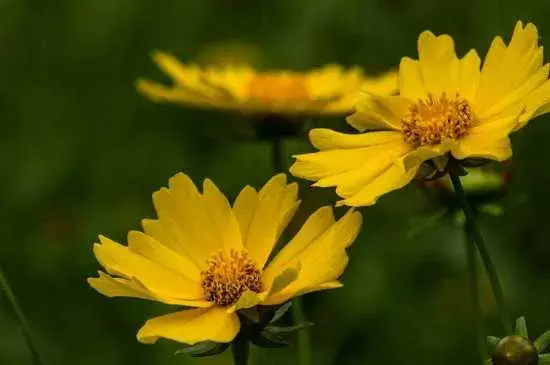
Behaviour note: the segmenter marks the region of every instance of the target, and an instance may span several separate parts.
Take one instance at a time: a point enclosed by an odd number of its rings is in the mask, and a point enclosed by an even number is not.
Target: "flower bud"
[[[505,337],[497,344],[492,357],[492,365],[538,365],[538,353],[536,348],[531,341],[523,337],[514,335]]]

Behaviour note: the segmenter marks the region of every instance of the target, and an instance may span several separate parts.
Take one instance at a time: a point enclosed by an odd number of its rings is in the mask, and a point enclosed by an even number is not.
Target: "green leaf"
[[[538,337],[534,342],[534,344],[537,349],[539,353],[544,351],[546,349],[550,342],[550,330],[548,330]]]
[[[286,327],[270,326],[265,327],[265,331],[269,331],[273,334],[280,336],[286,336],[294,333],[306,328],[313,326],[313,323],[309,322],[302,322],[295,325]]]
[[[525,317],[518,317],[516,321],[515,334],[517,335],[525,338],[528,339],[528,332]]]
[[[277,321],[283,317],[288,311],[292,306],[292,302],[290,301],[289,301],[285,303],[278,308],[276,310],[274,314],[272,319],[271,319],[270,323],[273,323]]]
[[[257,346],[263,348],[283,348],[291,345],[278,336],[268,331],[263,331],[255,336],[249,338],[250,342],[251,342]]]
[[[539,355],[539,358],[538,365],[550,365],[550,354],[541,354],[543,355]]]
[[[229,347],[229,343],[217,343],[210,341],[204,341],[196,344],[185,347],[175,352],[176,355],[184,354],[193,357],[203,357],[217,355],[225,351]]]

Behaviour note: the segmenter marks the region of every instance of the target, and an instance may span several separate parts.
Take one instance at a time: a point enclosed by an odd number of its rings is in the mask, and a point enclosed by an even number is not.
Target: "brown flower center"
[[[246,251],[239,251],[232,249],[227,255],[219,252],[211,256],[207,261],[207,268],[201,272],[202,279],[201,284],[206,300],[220,306],[228,306],[236,303],[244,291],[249,290],[259,293],[262,289],[261,272],[258,268],[255,262],[250,259]]]
[[[259,100],[263,102],[271,103],[295,101],[306,101],[310,99],[310,95],[304,78],[296,75],[288,75],[282,74],[280,75],[257,75],[248,83],[248,90],[250,98]]]
[[[471,108],[467,100],[457,94],[455,97],[449,97],[444,93],[438,98],[429,95],[427,99],[420,100],[416,103],[411,105],[406,115],[401,119],[401,123],[405,142],[415,148],[427,145],[435,145],[439,144],[446,139],[459,139],[467,134],[469,127],[474,123],[474,116]]]

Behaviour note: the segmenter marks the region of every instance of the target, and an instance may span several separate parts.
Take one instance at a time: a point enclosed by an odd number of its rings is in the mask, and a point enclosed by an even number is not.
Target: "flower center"
[[[306,101],[310,99],[310,95],[304,78],[296,75],[283,75],[257,75],[248,83],[248,91],[251,98],[266,102],[297,101]]]
[[[473,124],[474,116],[471,108],[467,100],[457,94],[455,97],[449,97],[444,93],[438,98],[429,95],[427,99],[421,100],[410,106],[406,115],[401,119],[401,123],[405,142],[415,148],[427,145],[435,145],[439,144],[446,139],[452,139],[456,140],[466,135],[469,127]]]
[[[231,305],[237,302],[243,292],[250,290],[259,293],[262,289],[261,273],[256,264],[248,256],[247,252],[243,250],[239,251],[232,249],[229,253],[229,255],[219,252],[211,256],[207,261],[207,268],[201,272],[202,279],[201,284],[206,300],[221,306],[226,306]]]

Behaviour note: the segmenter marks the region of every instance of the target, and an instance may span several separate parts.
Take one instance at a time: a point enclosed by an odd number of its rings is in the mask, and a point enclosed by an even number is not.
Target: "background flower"
[[[392,94],[397,88],[397,75],[391,72],[377,77],[368,77],[357,67],[346,70],[336,64],[304,72],[286,70],[258,71],[249,66],[243,65],[213,66],[183,65],[173,56],[164,52],[154,51],[152,57],[159,67],[170,76],[174,84],[169,87],[147,80],[139,80],[136,85],[139,91],[154,101],[173,102],[201,107],[229,109],[248,113],[313,114],[345,114],[352,111],[362,89],[381,94]]]

